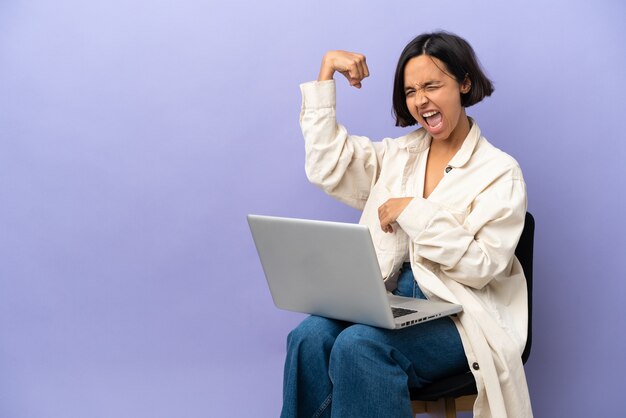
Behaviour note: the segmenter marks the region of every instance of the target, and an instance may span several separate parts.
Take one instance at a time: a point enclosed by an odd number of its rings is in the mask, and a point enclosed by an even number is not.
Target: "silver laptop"
[[[368,226],[353,224],[252,215],[248,215],[248,221],[274,303],[278,308],[391,329],[402,328],[462,311],[461,305],[425,300],[390,295],[386,291]]]

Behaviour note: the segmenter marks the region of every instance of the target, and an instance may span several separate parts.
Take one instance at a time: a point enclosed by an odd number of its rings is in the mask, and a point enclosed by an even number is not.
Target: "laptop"
[[[388,294],[385,287],[369,229],[365,225],[256,215],[250,214],[247,218],[274,303],[278,308],[389,329],[398,329],[460,312],[463,307],[451,303],[410,298]]]

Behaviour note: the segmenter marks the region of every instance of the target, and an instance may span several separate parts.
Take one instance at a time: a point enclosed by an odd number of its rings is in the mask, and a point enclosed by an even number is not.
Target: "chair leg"
[[[422,414],[427,413],[430,418],[456,418],[456,407],[454,398],[446,398],[435,401],[413,401],[412,404],[413,414]]]
[[[426,412],[427,412],[426,406],[426,402],[422,401],[413,400],[411,403],[413,415],[414,416],[417,414],[422,414]]]
[[[456,397],[455,403],[457,412],[458,411],[472,411],[475,402],[477,397],[477,395],[466,395],[468,396],[464,396],[457,398]]]
[[[456,403],[455,398],[445,398],[444,403],[445,401],[445,414],[446,418],[456,418]]]

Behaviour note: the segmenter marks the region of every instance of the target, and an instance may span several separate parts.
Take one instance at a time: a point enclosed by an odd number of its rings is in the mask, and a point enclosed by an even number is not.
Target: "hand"
[[[399,216],[412,200],[412,197],[404,197],[400,198],[392,198],[388,200],[382,205],[378,209],[378,214],[380,222],[381,228],[384,232],[389,233],[394,231],[391,224],[395,222]]]
[[[366,62],[365,56],[361,54],[344,51],[329,51],[324,56],[317,81],[328,80],[332,80],[335,71],[339,72],[347,78],[351,86],[361,88],[361,82],[364,78],[369,76],[369,71]]]

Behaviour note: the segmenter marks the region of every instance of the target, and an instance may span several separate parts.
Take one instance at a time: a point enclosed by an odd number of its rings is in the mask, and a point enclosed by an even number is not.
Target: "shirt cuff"
[[[335,80],[325,80],[323,81],[313,81],[301,84],[300,87],[302,95],[302,105],[306,108],[322,108],[335,107],[336,102]]]
[[[409,204],[401,213],[396,220],[396,221],[409,237],[413,240],[422,232],[427,228],[437,213],[441,209],[439,205],[435,203],[419,197],[414,197]]]

